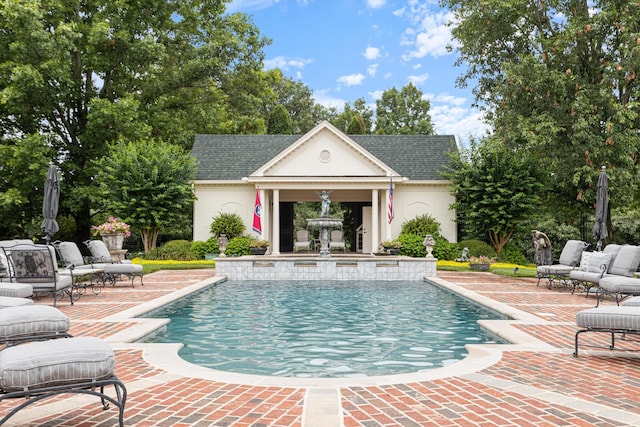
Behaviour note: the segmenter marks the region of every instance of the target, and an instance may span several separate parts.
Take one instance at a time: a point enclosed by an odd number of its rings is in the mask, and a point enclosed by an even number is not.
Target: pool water
[[[151,317],[167,317],[171,319],[166,329],[147,342],[177,342],[185,344],[179,355],[189,362],[218,370],[240,373],[292,377],[358,377],[406,373],[445,366],[463,359],[467,354],[464,345],[471,343],[495,343],[499,341],[479,326],[477,320],[502,318],[498,314],[427,282],[315,281],[281,281],[277,282],[227,281],[181,300],[153,313]]]

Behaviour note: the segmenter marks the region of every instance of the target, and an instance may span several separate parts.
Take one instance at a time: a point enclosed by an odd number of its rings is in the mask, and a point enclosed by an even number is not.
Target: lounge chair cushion
[[[630,277],[633,276],[640,263],[640,247],[633,245],[623,245],[614,260],[609,267],[608,274],[619,275]]]
[[[34,303],[32,299],[28,298],[8,297],[4,296],[0,296],[0,309],[11,307],[15,307],[29,305],[33,305]]]
[[[583,271],[579,270],[574,270],[570,272],[569,276],[571,280],[575,280],[585,282],[590,282],[595,284],[599,283],[602,277],[602,272]]]
[[[559,258],[559,264],[571,266],[576,266],[580,262],[582,253],[588,245],[587,243],[579,240],[568,240],[563,249]]]
[[[598,273],[602,273],[607,271],[609,267],[611,259],[611,255],[603,252],[592,252],[589,257],[588,264],[586,271]]]
[[[70,319],[63,313],[54,307],[46,305],[31,305],[27,306],[19,306],[3,308],[0,314],[0,341],[5,341],[11,339],[19,339],[44,335],[56,335],[68,332],[70,325]]]
[[[0,282],[0,296],[6,297],[25,298],[31,297],[33,294],[33,286],[27,283],[5,282]]]
[[[630,330],[640,331],[640,308],[632,306],[608,306],[588,309],[578,312],[576,316],[576,322],[578,327],[586,328],[601,329]]]
[[[541,265],[536,268],[537,273],[542,276],[555,275],[567,275],[576,268],[575,267],[559,264],[554,264],[550,265]]]
[[[599,285],[602,290],[608,293],[612,294],[635,295],[640,295],[640,279],[625,276],[607,275],[600,280]]]
[[[633,306],[640,307],[640,296],[636,296],[627,299],[620,303],[622,304],[619,305],[624,306]]]
[[[115,366],[115,357],[113,351],[103,340],[93,337],[78,337],[35,342],[10,347],[0,351],[0,388],[6,392],[15,391],[22,391],[50,386],[72,384],[82,382],[99,380],[109,378],[114,374]]]
[[[106,245],[102,240],[91,240],[86,243],[91,252],[92,256],[96,262],[111,263],[113,258]],[[120,260],[117,262],[125,264],[130,264],[132,260]]]

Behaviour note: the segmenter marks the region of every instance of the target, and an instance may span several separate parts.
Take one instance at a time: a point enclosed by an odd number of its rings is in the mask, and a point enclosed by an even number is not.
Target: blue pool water
[[[470,343],[496,343],[497,339],[479,327],[477,320],[501,318],[498,314],[426,282],[402,282],[286,281],[282,282],[228,281],[186,298],[153,313],[152,317],[169,317],[171,321],[165,330],[148,342],[179,342],[185,344],[179,355],[189,362],[223,371],[274,376],[303,377],[355,377],[405,373],[444,366],[463,359],[467,354],[464,345]]]

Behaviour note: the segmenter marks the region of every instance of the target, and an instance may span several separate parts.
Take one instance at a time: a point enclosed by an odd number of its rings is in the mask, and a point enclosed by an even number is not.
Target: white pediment
[[[306,134],[255,172],[251,176],[276,177],[340,177],[367,177],[396,175],[393,170],[332,125],[325,121],[320,124]]]

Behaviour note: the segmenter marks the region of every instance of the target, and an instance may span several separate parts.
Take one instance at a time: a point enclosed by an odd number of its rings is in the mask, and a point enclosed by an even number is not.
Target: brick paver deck
[[[438,272],[438,281],[447,282],[499,306],[516,309],[525,316],[504,326],[506,334],[525,337],[522,342],[511,345],[477,346],[478,352],[494,358],[491,363],[480,362],[477,369],[469,369],[476,354],[470,350],[469,365],[454,364],[441,374],[423,378],[418,374],[403,382],[323,385],[295,384],[285,385],[243,384],[233,380],[208,379],[152,364],[145,348],[118,341],[139,326],[137,321],[122,314],[191,286],[211,281],[215,270],[164,271],[144,276],[144,286],[129,287],[126,282],[104,289],[100,295],[85,294],[72,307],[65,298],[57,304],[72,320],[72,334],[99,336],[109,341],[116,351],[117,373],[129,389],[124,421],[127,426],[302,426],[358,426],[367,427],[390,426],[611,426],[640,425],[640,341],[634,337],[617,341],[617,351],[609,351],[607,334],[586,334],[582,336],[580,358],[572,357],[576,311],[595,306],[594,298],[561,290],[537,287],[535,280],[481,273]],[[115,409],[103,410],[94,397],[65,395],[39,403],[15,416],[7,425],[32,426],[113,426],[118,423]],[[15,406],[19,401],[0,402],[0,415]],[[43,298],[37,304],[51,304],[51,299]]]

